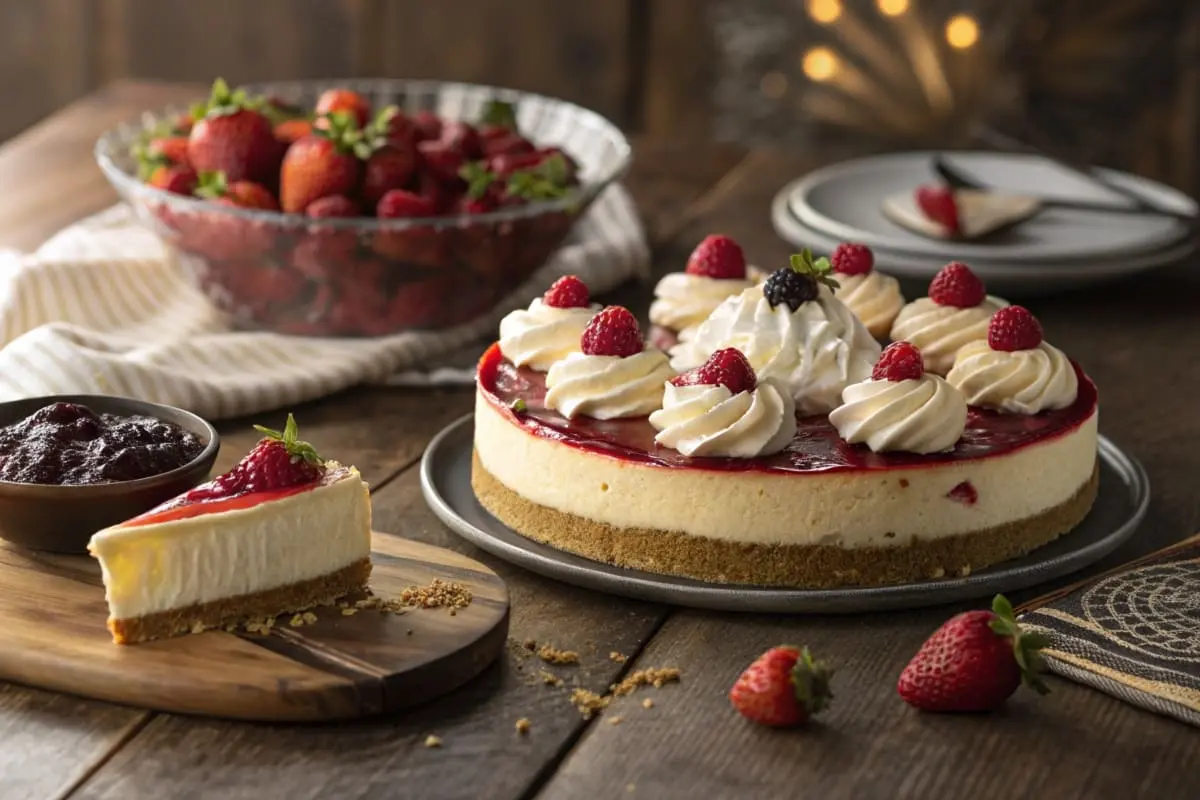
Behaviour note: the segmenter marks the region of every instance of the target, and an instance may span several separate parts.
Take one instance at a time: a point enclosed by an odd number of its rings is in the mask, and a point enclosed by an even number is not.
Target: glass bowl
[[[580,184],[563,197],[484,213],[413,219],[315,219],[297,214],[242,209],[166,192],[139,181],[131,148],[142,134],[187,110],[175,107],[147,113],[102,135],[94,152],[104,174],[143,224],[154,230],[176,255],[193,283],[239,327],[311,336],[381,336],[415,329],[436,330],[467,322],[491,311],[562,244],[576,221],[603,190],[623,175],[631,162],[630,143],[617,127],[599,114],[566,101],[504,88],[439,81],[376,79],[248,84],[247,91],[312,108],[322,90],[347,87],[366,96],[376,110],[392,103],[408,114],[427,109],[449,120],[477,121],[490,100],[514,103],[520,132],[540,147],[558,146],[577,162]]]

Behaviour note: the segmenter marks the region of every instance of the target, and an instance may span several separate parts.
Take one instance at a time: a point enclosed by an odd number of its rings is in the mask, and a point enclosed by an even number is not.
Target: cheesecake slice
[[[298,441],[292,418],[282,434],[271,432],[234,470],[128,521],[94,534],[88,549],[100,561],[109,609],[108,626],[116,643],[129,644],[232,624],[250,617],[274,616],[323,604],[365,587],[371,570],[370,549],[371,510],[368,487],[355,468],[319,459],[309,444]]]

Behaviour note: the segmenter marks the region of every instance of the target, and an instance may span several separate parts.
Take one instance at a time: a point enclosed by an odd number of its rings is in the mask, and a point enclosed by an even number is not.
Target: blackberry
[[[768,278],[763,287],[763,294],[772,308],[784,302],[794,311],[805,302],[818,298],[818,288],[816,280],[810,275],[800,273],[788,267],[774,271]]]

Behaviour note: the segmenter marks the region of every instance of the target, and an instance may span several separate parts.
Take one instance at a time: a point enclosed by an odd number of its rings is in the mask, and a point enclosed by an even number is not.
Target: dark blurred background
[[[499,84],[561,96],[594,108],[635,133],[659,137],[777,143],[794,148],[834,138],[868,150],[922,145],[971,146],[981,125],[993,126],[1082,160],[1126,168],[1196,192],[1200,184],[1200,2],[1192,0],[538,0],[1,0],[0,13],[0,141],[85,93],[117,78],[208,81],[219,74],[234,82],[286,78],[369,76],[432,77]]]

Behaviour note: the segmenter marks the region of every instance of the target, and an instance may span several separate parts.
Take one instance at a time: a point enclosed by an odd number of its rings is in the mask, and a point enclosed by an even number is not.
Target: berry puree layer
[[[728,583],[814,587],[876,585],[967,574],[1042,546],[1077,525],[1091,507],[1097,487],[1097,392],[1091,380],[1074,364],[1078,394],[1068,406],[1030,415],[1006,414],[971,406],[963,432],[951,450],[927,454],[904,451],[879,452],[844,440],[826,415],[799,417],[792,441],[780,452],[751,458],[693,457],[656,443],[656,430],[644,415],[604,420],[585,415],[568,418],[546,405],[546,374],[512,365],[494,345],[479,362],[473,487],[482,504],[502,521],[530,538],[591,558],[632,568]]]

